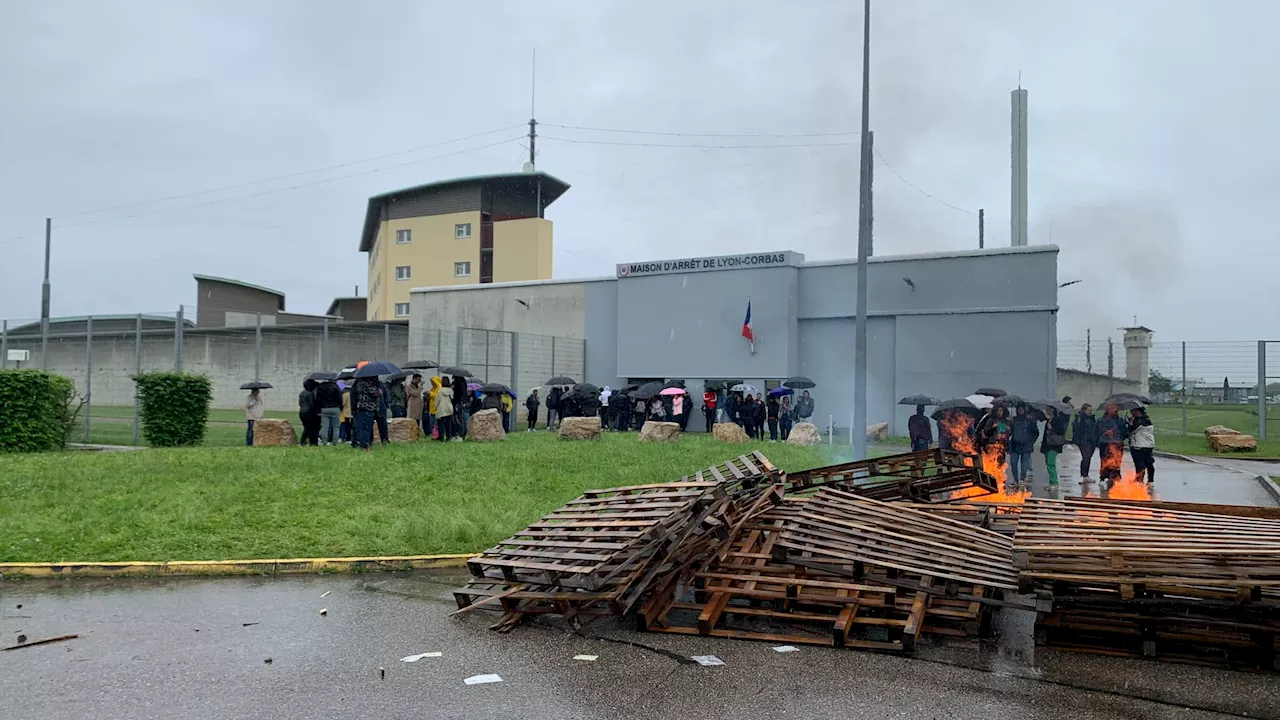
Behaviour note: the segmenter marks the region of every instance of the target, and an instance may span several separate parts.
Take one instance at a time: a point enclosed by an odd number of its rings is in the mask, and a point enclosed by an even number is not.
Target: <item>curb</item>
[[[337,558],[272,559],[210,561],[135,562],[0,563],[0,577],[26,578],[53,577],[93,578],[138,576],[155,577],[182,576],[231,576],[399,571],[461,567],[476,554],[444,554],[440,555]]]

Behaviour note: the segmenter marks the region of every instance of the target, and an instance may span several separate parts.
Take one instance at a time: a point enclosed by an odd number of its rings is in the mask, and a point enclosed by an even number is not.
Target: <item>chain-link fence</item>
[[[134,376],[141,372],[179,370],[207,375],[212,382],[214,422],[238,423],[245,393],[239,386],[254,379],[269,382],[276,389],[263,393],[267,410],[286,416],[297,413],[297,393],[307,375],[318,370],[336,371],[362,360],[385,359],[397,364],[426,359],[467,368],[477,381],[503,383],[522,395],[560,373],[583,380],[585,349],[584,340],[523,333],[457,328],[426,331],[411,352],[407,321],[353,322],[323,316],[277,315],[232,311],[217,314],[236,326],[198,327],[194,307],[172,312],[52,318],[46,325],[38,319],[0,320],[0,369],[44,368],[71,379],[84,403],[80,410],[83,428],[72,439],[111,444],[138,444]]]
[[[1139,337],[1126,339],[1101,337],[1058,341],[1058,395],[1071,395],[1078,406],[1082,402],[1097,403],[1109,395],[1122,391],[1147,395],[1153,402],[1153,419],[1161,431],[1175,433],[1200,434],[1206,426],[1221,424],[1265,439],[1269,427],[1274,436],[1280,425],[1280,341],[1224,341],[1150,342]]]

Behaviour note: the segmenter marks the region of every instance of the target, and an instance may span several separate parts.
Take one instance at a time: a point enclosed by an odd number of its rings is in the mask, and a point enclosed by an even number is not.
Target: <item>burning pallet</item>
[[[1280,520],[1229,510],[1230,514],[1172,509],[1160,505],[1031,499],[1022,510],[1013,544],[1021,589],[1035,593],[1041,610],[1037,624],[1037,639],[1046,645],[1105,654],[1128,655],[1211,664],[1280,670]]]
[[[833,465],[795,473],[788,473],[786,477],[788,491],[799,492],[822,487],[833,487],[880,501],[898,500],[920,503],[942,503],[959,496],[973,496],[997,492],[997,480],[975,465],[972,456],[949,450],[931,449]]]

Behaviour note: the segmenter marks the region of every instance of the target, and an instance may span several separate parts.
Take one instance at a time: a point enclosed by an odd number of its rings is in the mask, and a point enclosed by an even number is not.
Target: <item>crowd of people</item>
[[[368,450],[375,441],[374,428],[383,443],[389,442],[388,418],[414,418],[419,424],[422,437],[443,441],[465,439],[471,415],[486,409],[498,410],[507,433],[515,430],[514,394],[485,392],[462,376],[425,376],[416,372],[405,379],[385,380],[375,376],[329,380],[306,379],[297,399],[302,432],[299,444],[315,446],[348,443],[353,447]],[[684,432],[697,409],[689,393],[682,387],[673,387],[646,399],[608,386],[596,392],[592,386],[552,386],[543,399],[536,388],[524,400],[528,432],[537,430],[541,411],[545,409],[545,430],[556,430],[563,418],[598,416],[604,429],[612,432],[639,431],[646,421],[676,422]],[[789,389],[771,391],[769,395],[711,388],[703,393],[701,410],[708,433],[716,422],[737,423],[753,439],[775,441],[787,439],[795,423],[811,421],[815,402],[807,389],[794,402]],[[264,405],[260,390],[254,389],[246,399],[246,445],[253,445],[255,422],[264,416]]]
[[[939,447],[947,449],[970,445],[980,454],[994,458],[1002,471],[1007,465],[1015,486],[1026,486],[1037,440],[1045,460],[1051,487],[1059,484],[1057,458],[1067,444],[1074,444],[1081,453],[1079,473],[1082,480],[1089,480],[1094,453],[1099,456],[1099,480],[1120,479],[1124,444],[1128,444],[1138,481],[1155,482],[1154,452],[1155,442],[1154,426],[1144,407],[1132,407],[1127,418],[1122,416],[1115,402],[1106,402],[1103,417],[1095,417],[1093,407],[1086,402],[1074,416],[1048,405],[1043,412],[1044,433],[1035,410],[1025,403],[1014,403],[1011,416],[1009,405],[998,400],[978,417],[962,409],[945,409],[939,418]],[[908,429],[913,450],[929,448],[932,443],[932,431],[924,406],[918,406],[909,421]],[[1069,407],[1071,398],[1065,397],[1061,402]],[[969,442],[958,442],[963,434]]]

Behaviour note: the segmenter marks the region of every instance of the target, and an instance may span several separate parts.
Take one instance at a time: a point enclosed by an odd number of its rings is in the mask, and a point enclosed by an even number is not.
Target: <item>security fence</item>
[[[1229,424],[1235,429],[1266,439],[1269,428],[1274,435],[1280,425],[1280,341],[1190,341],[1135,343],[1126,349],[1123,340],[1107,337],[1057,341],[1058,395],[1071,394],[1076,402],[1093,402],[1116,392],[1141,392],[1149,396],[1155,405],[1179,407],[1178,413],[1160,412],[1155,420],[1161,431],[1198,434],[1206,424]]]
[[[332,317],[288,316],[245,312],[227,313],[245,324],[233,327],[196,327],[194,307],[172,312],[56,318],[46,324],[37,319],[0,321],[0,369],[42,368],[71,379],[84,403],[80,410],[84,431],[72,440],[101,441],[106,436],[111,444],[138,444],[134,376],[142,372],[179,370],[207,375],[213,383],[213,408],[234,409],[242,408],[245,394],[239,386],[254,379],[268,382],[275,388],[264,393],[267,411],[297,412],[297,395],[307,374],[321,370],[334,371],[362,360],[385,359],[397,364],[426,359],[467,368],[479,382],[499,382],[522,394],[560,373],[583,379],[585,348],[583,340],[522,333],[456,328],[427,331],[412,353],[407,321],[355,322]]]

